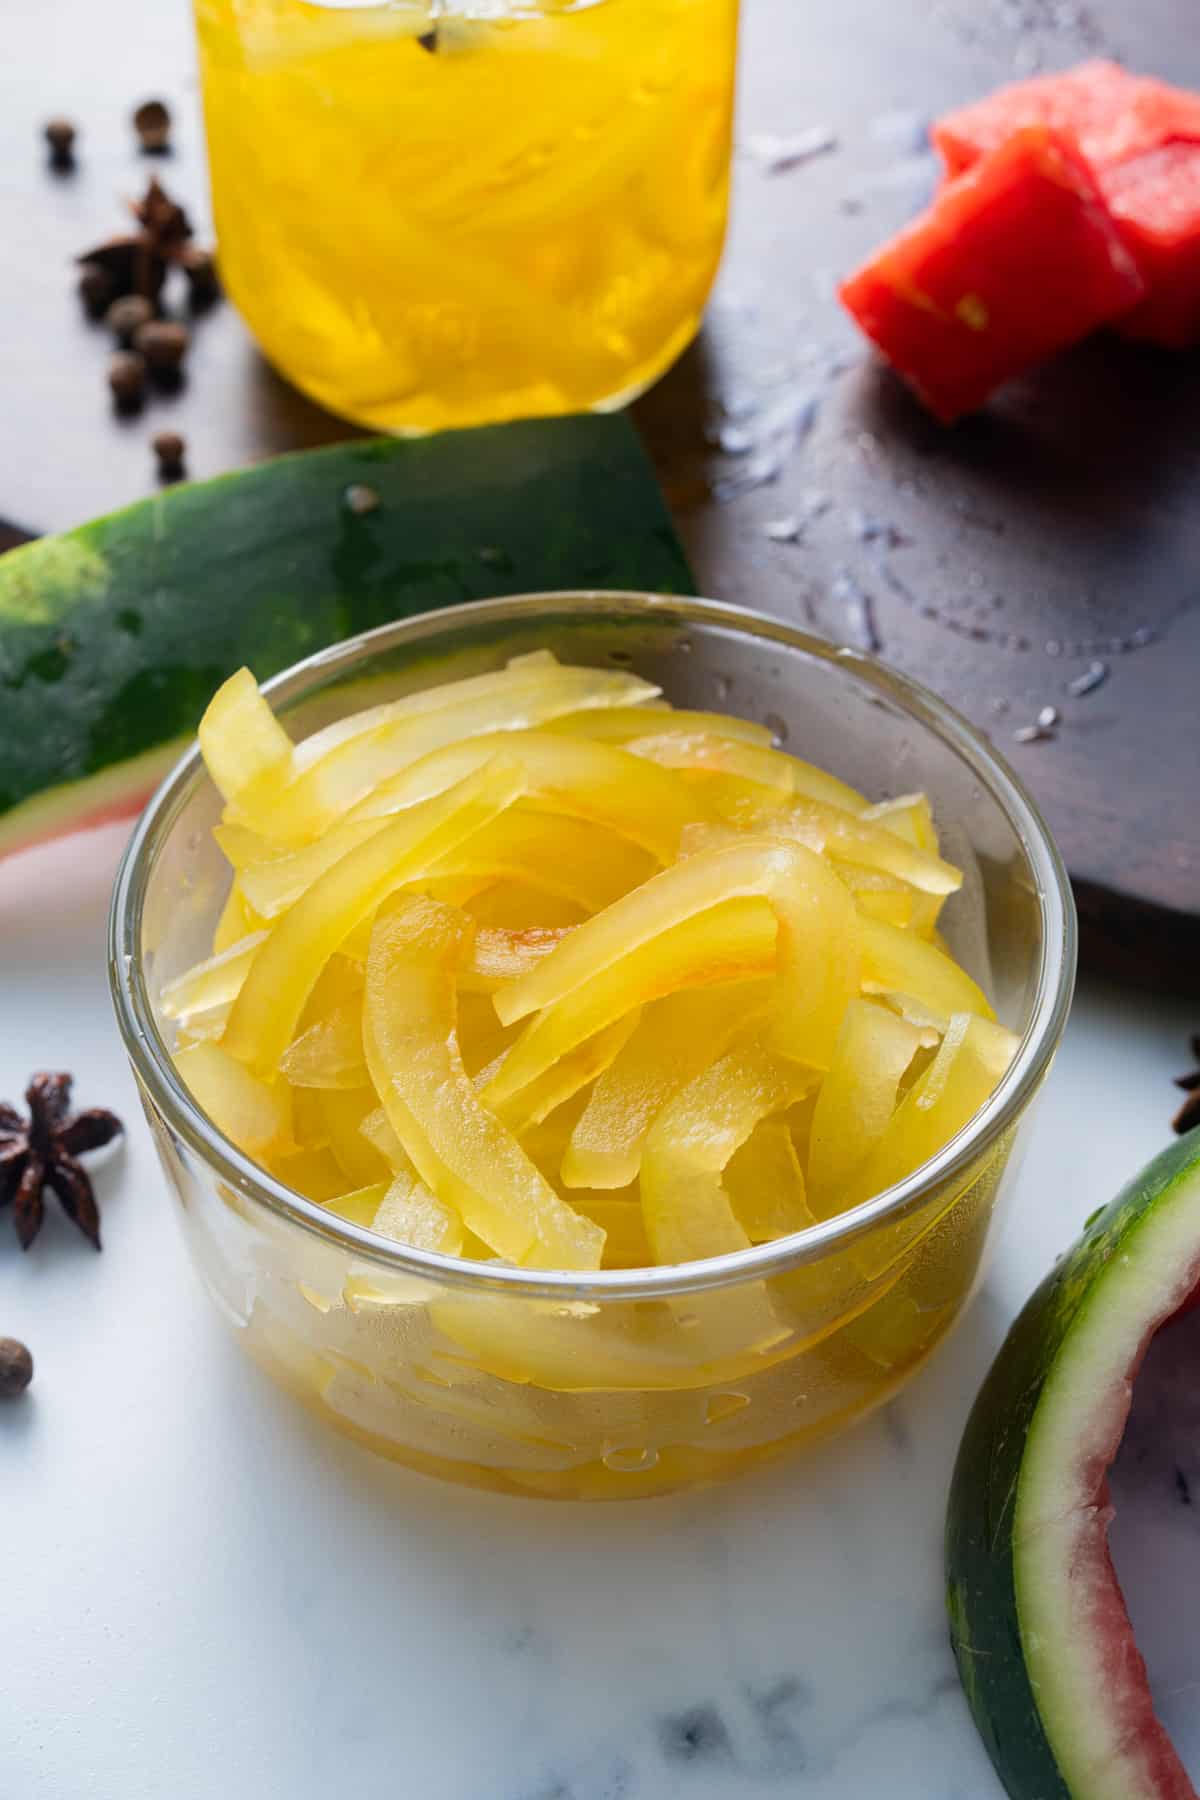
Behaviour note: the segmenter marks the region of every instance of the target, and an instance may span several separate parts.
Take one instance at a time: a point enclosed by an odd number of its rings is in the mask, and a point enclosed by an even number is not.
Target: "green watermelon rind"
[[[1073,1451],[1088,1426],[1088,1407],[1112,1385],[1115,1364],[1134,1368],[1151,1332],[1178,1308],[1200,1280],[1200,1129],[1168,1148],[1088,1223],[1080,1239],[1038,1288],[1011,1329],[976,1400],[962,1440],[950,1492],[946,1537],[947,1604],[954,1655],[972,1714],[1005,1788],[1017,1800],[1137,1800],[1164,1792],[1190,1794],[1191,1787],[1147,1785],[1136,1765],[1136,1745],[1110,1756],[1111,1696],[1086,1665],[1093,1649],[1062,1608],[1064,1575],[1053,1581],[1053,1546],[1045,1528],[1066,1505]],[[1115,1425],[1110,1413],[1103,1428],[1110,1439]],[[1088,1717],[1087,1696],[1097,1701]]]
[[[321,649],[395,619],[489,596],[582,588],[690,593],[694,584],[644,450],[627,416],[614,414],[523,422],[414,440],[357,440],[170,489],[57,537],[38,540],[0,556],[0,855],[84,824],[135,810],[188,738],[217,685],[243,663],[262,681]],[[357,512],[345,500],[350,486],[370,488],[379,504]]]

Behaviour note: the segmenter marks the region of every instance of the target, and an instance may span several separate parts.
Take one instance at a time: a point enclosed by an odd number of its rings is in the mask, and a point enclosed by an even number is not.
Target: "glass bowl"
[[[930,795],[947,855],[966,876],[942,914],[945,938],[1021,1041],[1012,1065],[985,1107],[929,1164],[866,1204],[787,1238],[698,1264],[578,1275],[468,1262],[403,1246],[343,1220],[279,1184],[220,1135],[176,1077],[159,997],[165,984],[208,951],[229,872],[210,835],[221,802],[193,748],[153,798],[128,846],[116,883],[111,919],[111,979],[117,1016],[194,1262],[207,1288],[250,1352],[317,1415],[373,1449],[430,1474],[513,1493],[610,1499],[664,1491],[729,1475],[839,1429],[892,1395],[943,1337],[978,1282],[1010,1184],[1012,1149],[1064,1028],[1075,972],[1074,912],[1064,868],[1035,806],[992,748],[935,697],[875,661],[751,612],[708,602],[631,593],[552,593],[466,605],[381,628],[307,660],[269,683],[266,691],[297,736],[364,704],[499,666],[511,656],[547,645],[565,662],[632,668],[681,706],[729,711],[767,723],[785,744],[881,800],[919,787]]]

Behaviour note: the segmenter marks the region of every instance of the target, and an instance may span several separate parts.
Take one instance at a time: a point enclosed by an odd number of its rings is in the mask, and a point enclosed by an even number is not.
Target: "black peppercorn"
[[[154,316],[154,307],[149,299],[139,294],[129,294],[114,300],[104,315],[105,323],[123,348],[129,348],[134,342],[136,335]]]
[[[134,411],[139,407],[144,397],[145,383],[145,365],[141,356],[134,352],[123,349],[111,357],[108,368],[108,382],[119,411]]]
[[[85,263],[81,269],[78,281],[78,291],[84,307],[89,316],[95,319],[103,316],[115,295],[116,285],[110,272],[98,263]]]
[[[158,99],[151,99],[138,106],[133,115],[133,124],[143,151],[149,153],[164,153],[169,147],[171,124],[171,115],[165,103]]]
[[[70,120],[59,116],[48,121],[44,127],[44,136],[51,152],[51,160],[54,166],[60,168],[69,168],[73,163],[73,155],[76,136],[76,128]]]
[[[15,1338],[3,1337],[0,1341],[0,1399],[13,1399],[24,1392],[32,1380],[34,1369],[33,1359],[27,1347]]]
[[[172,374],[179,370],[190,344],[190,335],[186,326],[174,321],[150,319],[138,325],[133,337],[134,347],[144,358],[152,374]]]
[[[164,431],[155,435],[152,441],[152,448],[157,459],[159,479],[165,482],[178,480],[183,477],[186,448],[186,442],[182,435],[172,431]]]
[[[213,253],[209,250],[188,244],[178,253],[177,260],[188,282],[190,303],[194,310],[203,310],[219,298],[220,287]]]

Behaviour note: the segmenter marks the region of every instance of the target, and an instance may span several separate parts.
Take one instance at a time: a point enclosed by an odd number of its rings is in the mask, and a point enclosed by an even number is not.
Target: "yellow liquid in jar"
[[[196,0],[213,199],[222,281],[269,360],[329,409],[379,429],[401,433],[616,406],[651,384],[694,336],[719,258],[727,211],[737,0],[541,0],[538,5],[475,4],[431,20],[427,4],[328,9],[303,0]]]

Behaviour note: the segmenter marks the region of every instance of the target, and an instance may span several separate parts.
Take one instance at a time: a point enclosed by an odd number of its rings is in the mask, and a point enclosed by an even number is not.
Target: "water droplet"
[[[875,619],[874,602],[850,571],[844,569],[837,572],[831,588],[832,597],[841,604],[845,612],[852,640],[861,648],[875,654],[883,647]]]
[[[309,1305],[322,1314],[328,1314],[334,1303],[332,1299],[322,1294],[304,1282],[299,1282],[296,1289]]]
[[[1022,744],[1027,744],[1051,739],[1054,735],[1054,731],[1039,724],[1033,724],[1017,728],[1013,733],[1013,737],[1016,742]]]
[[[751,1403],[749,1396],[739,1392],[728,1391],[711,1395],[706,1404],[705,1415],[706,1423],[712,1425],[748,1407]]]
[[[357,516],[369,514],[378,508],[381,502],[378,492],[371,486],[359,482],[346,486],[343,495],[343,503],[347,511]]]
[[[773,742],[776,747],[780,747],[787,741],[789,728],[785,719],[776,712],[767,712],[763,718],[763,724],[772,732]]]
[[[453,1384],[433,1369],[427,1366],[414,1364],[412,1370],[414,1378],[424,1384],[432,1385],[444,1390],[452,1390]]]
[[[676,643],[674,647],[678,653],[685,654],[691,654],[693,648],[693,644],[691,638],[683,637]]]
[[[602,1452],[602,1461],[610,1471],[620,1473],[637,1473],[651,1470],[658,1464],[659,1452],[651,1447],[609,1445]]]
[[[795,542],[799,538],[801,530],[800,521],[792,514],[779,519],[768,521],[764,527],[765,536],[772,541],[782,543]]]
[[[756,162],[770,175],[786,173],[836,148],[838,143],[837,135],[828,126],[818,125],[790,134],[756,133],[747,137],[742,147],[749,158]]]
[[[714,680],[714,691],[717,699],[723,701],[727,699],[732,689],[732,682],[728,676],[722,675],[717,675]]]
[[[868,514],[857,508],[850,508],[847,515],[848,524],[854,536],[863,544],[879,544],[888,549],[897,548],[908,541],[899,528],[889,521]]]
[[[730,456],[740,456],[748,454],[754,447],[755,441],[753,433],[740,424],[727,424],[719,427],[716,433],[716,443],[723,453]]]
[[[727,419],[739,421],[743,421],[754,416],[759,406],[759,399],[748,389],[734,389],[721,396],[720,404],[722,412]]]
[[[1045,730],[1051,730],[1060,723],[1060,714],[1058,708],[1053,705],[1045,705],[1039,710],[1036,722],[1038,726]]]
[[[1101,659],[1091,661],[1089,668],[1065,684],[1065,691],[1073,697],[1082,697],[1092,692],[1104,683],[1110,672],[1108,664]]]

